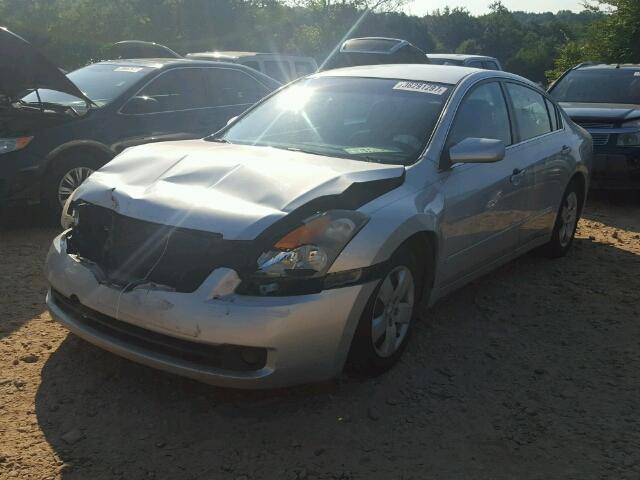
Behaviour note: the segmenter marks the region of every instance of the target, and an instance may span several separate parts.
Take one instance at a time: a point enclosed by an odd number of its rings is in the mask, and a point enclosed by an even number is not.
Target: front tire
[[[67,199],[73,192],[78,187],[96,170],[100,168],[107,160],[98,155],[93,156],[88,152],[73,152],[63,156],[56,160],[53,160],[54,164],[47,174],[43,188],[42,202],[47,215],[52,222],[58,222],[60,218],[63,206]]]
[[[385,372],[398,361],[407,345],[411,327],[414,322],[420,297],[422,281],[414,257],[407,248],[397,251],[391,259],[380,282],[372,294],[361,317],[352,342],[348,363],[349,369],[360,373],[374,376]]]
[[[561,204],[556,219],[551,239],[547,244],[542,247],[543,253],[550,258],[558,258],[567,254],[571,247],[574,239],[577,226],[581,214],[582,196],[577,186],[576,181],[572,181],[567,188],[563,196]]]

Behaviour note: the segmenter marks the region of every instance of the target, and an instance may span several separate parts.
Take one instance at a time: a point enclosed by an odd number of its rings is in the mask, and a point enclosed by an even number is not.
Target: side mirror
[[[130,99],[125,105],[122,112],[128,114],[143,114],[159,112],[161,110],[159,101],[154,98],[146,96],[137,96]]]
[[[449,148],[449,159],[451,163],[490,163],[497,162],[503,159],[505,155],[505,146],[502,140],[482,138],[468,138]]]
[[[228,126],[235,122],[238,118],[238,116],[233,116],[235,117],[232,117],[227,121],[226,126]]]

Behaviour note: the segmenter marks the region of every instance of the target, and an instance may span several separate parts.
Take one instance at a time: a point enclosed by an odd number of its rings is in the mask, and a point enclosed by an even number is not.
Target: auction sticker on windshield
[[[392,88],[395,90],[399,90],[410,91],[440,95],[444,94],[447,90],[447,87],[431,83],[426,82],[406,81],[400,81]]]

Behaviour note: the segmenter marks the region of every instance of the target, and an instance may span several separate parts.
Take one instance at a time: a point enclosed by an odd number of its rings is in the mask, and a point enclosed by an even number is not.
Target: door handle
[[[515,185],[519,185],[526,172],[526,169],[524,169],[514,168],[514,169],[510,178],[511,183]]]
[[[569,154],[572,150],[572,148],[570,146],[566,145],[564,145],[561,150],[561,153],[564,154]]]

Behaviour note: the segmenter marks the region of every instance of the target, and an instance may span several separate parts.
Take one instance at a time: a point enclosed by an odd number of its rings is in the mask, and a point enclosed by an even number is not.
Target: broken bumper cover
[[[125,293],[111,286],[99,283],[88,264],[66,253],[66,232],[55,238],[48,255],[45,270],[51,288],[47,295],[47,305],[53,317],[77,335],[100,347],[136,362],[215,385],[237,388],[272,388],[335,378],[342,370],[356,326],[366,303],[375,286],[375,282],[334,289],[315,294],[284,297],[260,297],[231,294],[215,299],[211,294],[221,281],[215,270],[194,293],[181,293],[146,287],[139,287]],[[209,346],[211,355],[203,354],[207,359],[228,353],[241,359],[243,351],[267,353],[255,369],[246,367],[229,368],[230,362],[201,361],[201,357],[183,354],[186,350],[205,351]],[[148,332],[148,341],[140,340]]]

